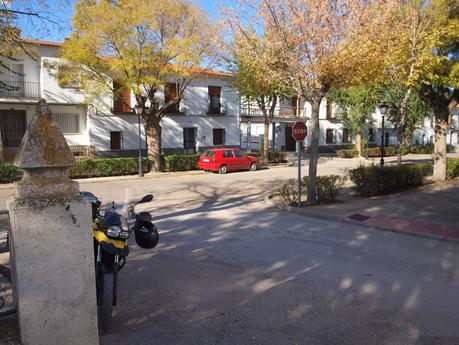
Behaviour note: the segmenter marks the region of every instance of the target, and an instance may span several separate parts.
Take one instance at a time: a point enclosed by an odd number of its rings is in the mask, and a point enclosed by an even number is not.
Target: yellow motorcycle
[[[99,332],[102,334],[107,331],[111,323],[113,306],[117,306],[118,272],[125,266],[126,258],[129,253],[128,241],[133,231],[138,245],[143,248],[154,248],[157,244],[159,240],[159,235],[155,225],[152,222],[151,214],[148,212],[143,212],[136,214],[134,209],[136,205],[143,203],[149,202],[153,199],[153,195],[147,195],[138,201],[128,205],[126,216],[126,222],[127,226],[123,228],[120,214],[118,213],[114,202],[105,212],[103,216],[100,213],[100,209],[101,203],[94,194],[87,192],[81,192],[82,195],[91,202],[92,207],[94,247],[95,253],[96,283],[98,311],[98,322]]]

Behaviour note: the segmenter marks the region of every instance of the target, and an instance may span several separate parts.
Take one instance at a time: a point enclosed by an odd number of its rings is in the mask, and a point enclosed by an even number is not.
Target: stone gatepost
[[[98,337],[94,258],[90,204],[79,196],[79,185],[68,178],[67,169],[75,164],[73,156],[45,101],[40,99],[33,119],[28,127],[14,164],[25,171],[21,181],[16,183],[14,194],[7,202],[10,214],[11,230],[11,246],[13,282],[18,308],[18,317],[23,345],[95,345],[99,343]]]

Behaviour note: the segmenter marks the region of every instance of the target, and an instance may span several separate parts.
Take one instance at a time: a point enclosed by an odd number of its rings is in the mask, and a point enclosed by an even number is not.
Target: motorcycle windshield
[[[111,211],[106,211],[104,215],[104,224],[107,225],[114,225],[121,226],[122,222],[121,223],[121,218],[118,213]]]

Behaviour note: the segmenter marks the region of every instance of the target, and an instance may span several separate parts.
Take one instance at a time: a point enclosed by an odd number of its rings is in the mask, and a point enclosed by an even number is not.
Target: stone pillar
[[[21,181],[16,183],[14,194],[7,202],[10,214],[11,230],[10,234],[11,244],[13,282],[18,308],[18,315],[22,344],[27,345],[49,345],[53,344],[80,345],[95,345],[99,344],[98,335],[94,258],[90,204],[79,196],[79,185],[68,178],[67,169],[74,165],[74,158],[45,101],[40,99],[33,119],[28,128],[21,144],[14,164],[25,171]]]

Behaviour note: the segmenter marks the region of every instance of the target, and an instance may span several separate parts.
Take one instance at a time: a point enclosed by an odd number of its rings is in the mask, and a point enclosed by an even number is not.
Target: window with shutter
[[[209,103],[208,112],[210,114],[221,114],[221,87],[219,86],[208,86]]]
[[[130,113],[132,112],[131,103],[131,90],[129,89],[123,88],[121,84],[114,82],[113,84],[113,88],[114,112],[121,112]]]
[[[176,83],[166,83],[164,86],[164,94],[165,102],[166,104],[177,99],[178,94],[178,90],[180,85]],[[180,112],[180,102],[172,105],[168,108],[167,112],[171,114],[179,114]]]
[[[213,129],[213,145],[216,146],[220,146],[225,145],[225,129]]]
[[[334,139],[334,130],[332,129],[326,129],[326,144],[333,144],[335,142]]]

